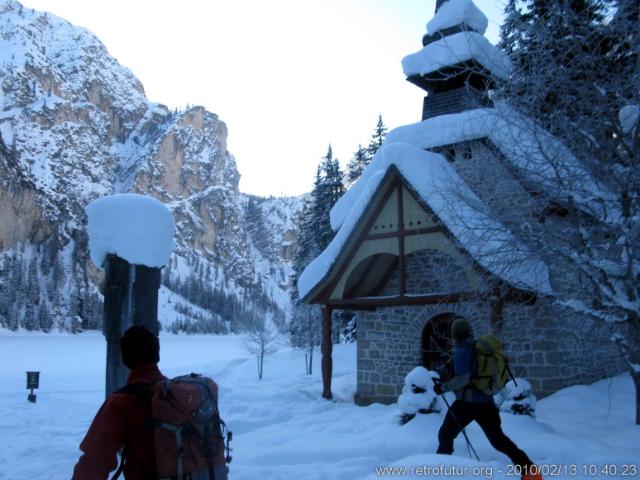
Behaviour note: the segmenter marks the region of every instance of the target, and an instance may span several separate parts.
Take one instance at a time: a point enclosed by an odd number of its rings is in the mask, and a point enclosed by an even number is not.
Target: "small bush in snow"
[[[507,383],[502,391],[494,397],[501,411],[519,415],[527,415],[535,417],[535,412],[536,398],[532,391],[531,383],[521,377],[516,379],[517,386],[512,379]]]
[[[415,367],[406,377],[402,393],[398,398],[398,405],[402,413],[400,419],[401,424],[405,424],[409,421],[414,418],[417,413],[421,413],[426,414],[440,411],[437,400],[437,396],[433,390],[433,378],[440,378],[438,373],[430,371],[423,367]]]

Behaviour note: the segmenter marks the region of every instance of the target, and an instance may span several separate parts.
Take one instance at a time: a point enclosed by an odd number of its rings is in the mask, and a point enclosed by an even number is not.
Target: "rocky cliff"
[[[146,99],[142,84],[110,55],[95,35],[52,15],[27,9],[14,0],[0,0],[0,184],[0,326],[11,328],[94,328],[99,327],[102,273],[88,259],[84,207],[94,198],[118,192],[134,192],[154,196],[168,205],[175,215],[177,230],[175,256],[163,275],[161,320],[166,328],[200,331],[241,330],[267,316],[280,323],[288,316],[288,280],[292,247],[297,239],[295,216],[300,207],[299,199],[264,199],[243,195],[238,191],[239,174],[233,157],[227,149],[227,128],[218,116],[198,106],[178,113]],[[276,230],[265,232],[264,227],[276,223]]]

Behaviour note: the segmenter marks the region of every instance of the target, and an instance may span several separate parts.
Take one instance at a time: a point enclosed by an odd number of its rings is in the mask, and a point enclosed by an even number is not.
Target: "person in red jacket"
[[[110,472],[118,466],[117,453],[123,448],[126,459],[123,472],[126,480],[146,480],[152,478],[157,478],[155,466],[153,428],[148,428],[152,423],[151,404],[139,395],[120,392],[115,392],[107,398],[96,415],[85,437],[79,446],[82,453],[74,469],[73,480],[98,480],[107,479]],[[159,342],[157,337],[145,327],[135,326],[127,330],[121,338],[121,351],[123,362],[131,371],[126,384],[153,383],[166,379],[157,366],[159,359]]]

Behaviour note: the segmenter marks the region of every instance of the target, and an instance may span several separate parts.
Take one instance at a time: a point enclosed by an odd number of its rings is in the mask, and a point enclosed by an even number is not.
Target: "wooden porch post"
[[[321,348],[322,352],[322,358],[323,398],[328,399],[332,399],[331,387],[332,373],[332,310],[330,306],[325,305],[321,307],[322,315],[322,344]]]

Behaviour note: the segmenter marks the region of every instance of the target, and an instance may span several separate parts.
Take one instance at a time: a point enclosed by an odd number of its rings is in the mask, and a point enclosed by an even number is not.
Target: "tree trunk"
[[[632,371],[632,377],[634,382],[636,393],[636,425],[640,425],[640,372],[636,371]]]
[[[264,351],[263,349],[260,353],[259,360],[259,380],[261,380],[263,376],[263,372],[264,356]]]

